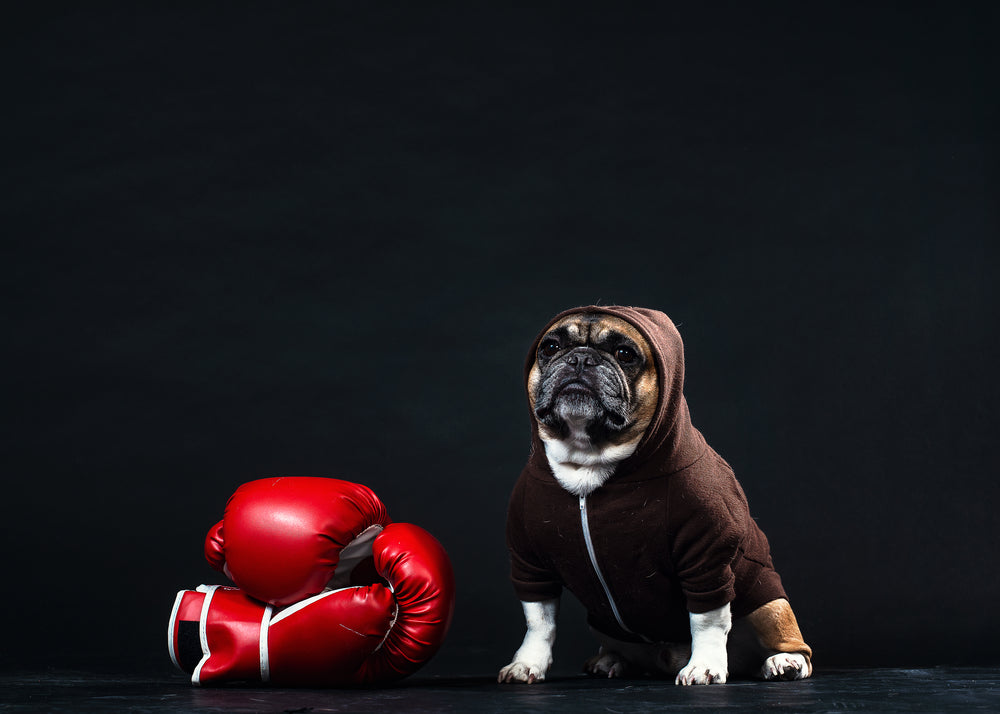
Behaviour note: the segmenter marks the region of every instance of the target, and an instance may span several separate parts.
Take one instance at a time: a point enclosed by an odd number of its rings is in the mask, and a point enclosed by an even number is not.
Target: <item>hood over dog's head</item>
[[[588,431],[593,440],[611,445],[639,441],[635,451],[618,469],[619,477],[655,458],[655,471],[669,474],[697,460],[706,444],[692,424],[684,394],[684,358],[682,338],[670,318],[660,311],[635,307],[590,305],[569,309],[552,318],[533,341],[524,366],[525,385],[532,419],[532,458],[541,466],[545,461],[540,429],[546,437],[568,438],[567,420],[571,422],[577,408],[592,418]],[[620,397],[627,392],[635,408],[632,412]],[[583,371],[583,363],[593,365],[589,378]],[[627,351],[618,353],[620,345]]]

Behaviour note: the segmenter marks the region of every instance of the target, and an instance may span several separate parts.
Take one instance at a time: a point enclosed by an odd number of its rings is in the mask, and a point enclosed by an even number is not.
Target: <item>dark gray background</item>
[[[558,309],[591,302],[645,305],[671,314],[687,342],[689,400],[695,424],[738,471],[819,665],[997,662],[999,588],[995,512],[1000,493],[992,450],[997,428],[997,14],[989,3],[848,3],[775,3],[576,5],[427,3],[217,4],[194,10],[106,5],[73,10],[37,6],[3,22],[3,332],[5,340],[3,459],[4,662],[79,665],[125,661],[168,671],[165,625],[176,590],[221,580],[202,560],[201,539],[238,483],[267,475],[325,475],[366,482],[386,501],[393,519],[421,524],[446,544],[458,573],[459,595],[454,627],[434,671],[487,673],[507,662],[522,634],[519,608],[507,582],[503,527],[507,495],[528,451],[528,425],[520,368],[534,332]],[[573,672],[592,648],[578,609],[567,600],[557,651],[557,670]]]

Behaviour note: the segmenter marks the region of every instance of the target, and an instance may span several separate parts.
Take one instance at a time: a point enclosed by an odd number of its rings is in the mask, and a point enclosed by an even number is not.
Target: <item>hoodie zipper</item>
[[[580,495],[579,500],[580,513],[582,529],[588,554],[593,568],[602,587],[609,603],[614,616],[619,626],[626,632],[634,634],[625,624],[601,570],[598,564],[590,532],[586,500],[586,495]]]

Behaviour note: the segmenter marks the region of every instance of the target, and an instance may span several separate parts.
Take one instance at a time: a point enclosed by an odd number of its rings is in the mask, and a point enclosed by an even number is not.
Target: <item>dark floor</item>
[[[301,690],[229,687],[212,689],[192,687],[181,674],[111,676],[80,671],[56,670],[0,675],[0,712],[93,712],[116,711],[149,712],[459,712],[638,712],[678,708],[708,711],[749,711],[782,710],[798,712],[870,711],[889,712],[1000,711],[1000,668],[932,668],[928,669],[843,669],[820,671],[809,681],[786,683],[738,681],[722,686],[680,688],[670,683],[641,680],[599,680],[582,677],[557,678],[534,686],[497,685],[488,677],[414,677],[393,687],[371,690]]]

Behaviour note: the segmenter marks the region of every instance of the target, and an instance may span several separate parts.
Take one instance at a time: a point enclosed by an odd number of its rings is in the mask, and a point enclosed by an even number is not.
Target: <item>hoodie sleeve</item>
[[[735,578],[733,565],[745,536],[749,513],[745,498],[730,470],[707,454],[703,459],[684,471],[673,475],[668,504],[668,526],[671,536],[671,561],[686,599],[688,612],[703,613],[721,607],[735,599]]]
[[[525,479],[521,478],[515,486],[508,508],[506,538],[511,561],[511,581],[518,598],[526,602],[535,602],[557,598],[561,595],[562,587],[560,579],[537,553],[526,530],[525,492],[526,488]]]

